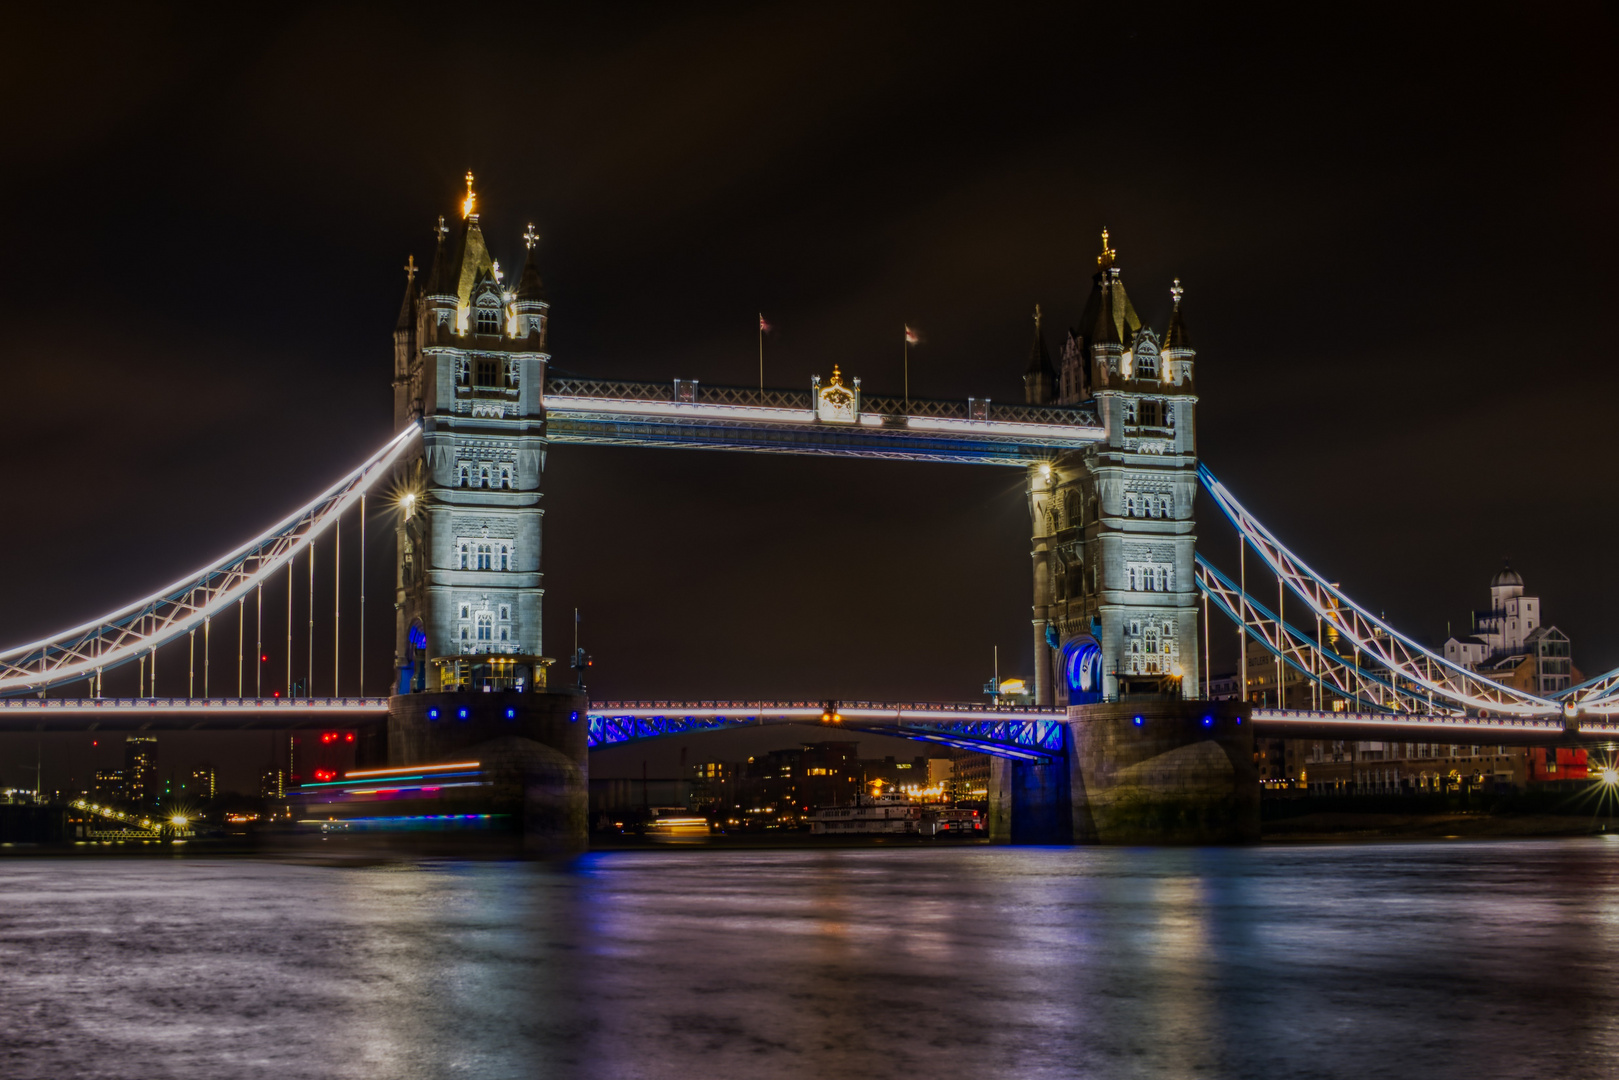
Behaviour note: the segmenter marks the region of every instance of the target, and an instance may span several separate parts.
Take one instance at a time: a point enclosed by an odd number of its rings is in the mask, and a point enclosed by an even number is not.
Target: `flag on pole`
[[[905,338],[906,345],[914,345],[919,343],[919,333],[907,324],[904,328]]]
[[[762,333],[766,333],[771,332],[772,328],[761,313],[759,316],[759,331]]]

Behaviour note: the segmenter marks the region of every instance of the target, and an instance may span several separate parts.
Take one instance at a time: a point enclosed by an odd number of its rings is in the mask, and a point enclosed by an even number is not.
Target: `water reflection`
[[[839,1077],[896,1073],[935,1077],[1494,1076],[1553,1077],[1612,1074],[1619,946],[1619,842],[1597,841],[1209,850],[988,849],[625,852],[590,856],[571,866],[446,862],[348,869],[247,861],[71,859],[0,861],[0,1075],[109,1077]]]

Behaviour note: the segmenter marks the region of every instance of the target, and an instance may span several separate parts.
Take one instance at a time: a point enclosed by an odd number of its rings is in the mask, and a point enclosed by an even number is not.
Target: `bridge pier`
[[[1237,704],[1161,699],[1069,706],[1065,762],[1027,763],[996,759],[991,769],[989,831],[991,841],[1018,844],[1113,844],[1130,845],[1250,843],[1259,837],[1259,785],[1249,711]]]
[[[489,812],[510,815],[520,830],[524,849],[538,853],[584,851],[588,840],[588,800],[587,697],[574,687],[530,692],[449,692],[404,694],[391,697],[384,745],[366,746],[367,764],[408,765],[477,761],[492,784],[488,794]]]

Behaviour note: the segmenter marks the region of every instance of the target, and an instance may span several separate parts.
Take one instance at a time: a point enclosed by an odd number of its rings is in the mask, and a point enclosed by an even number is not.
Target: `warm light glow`
[[[998,693],[1006,695],[1021,695],[1027,693],[1027,682],[1021,678],[1009,678],[1001,681],[998,686]]]
[[[406,773],[420,773],[456,769],[478,769],[480,762],[465,762],[461,763],[438,765],[426,765],[369,770],[349,771],[345,773],[345,778],[366,777],[383,777]]]
[[[188,818],[182,815],[177,814],[170,818],[170,824],[177,827],[185,827],[188,823]]]
[[[1607,786],[1619,786],[1619,768],[1611,766],[1601,769],[1598,775],[1601,783]]]
[[[1049,479],[1052,472],[1051,466],[1048,464],[1042,464],[1039,469],[1042,479]]]
[[[477,197],[473,189],[474,174],[469,170],[466,175],[467,194],[463,202],[463,218],[470,218],[474,213]]]

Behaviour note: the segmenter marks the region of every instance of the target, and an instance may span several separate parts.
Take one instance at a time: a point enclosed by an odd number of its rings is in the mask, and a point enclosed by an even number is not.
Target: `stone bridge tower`
[[[1030,403],[1094,404],[1106,441],[1030,470],[1028,490],[1033,527],[1036,693],[1039,704],[1082,704],[1142,695],[1196,698],[1201,695],[1194,571],[1196,470],[1194,356],[1181,314],[1182,290],[1176,280],[1168,323],[1160,334],[1144,324],[1130,301],[1104,229],[1097,273],[1078,328],[1069,332],[1056,370],[1052,368],[1036,315],[1036,338],[1024,387]]]
[[[421,455],[407,466],[398,535],[396,692],[531,689],[545,686],[547,660],[542,655],[541,486],[546,446],[543,404],[548,308],[536,264],[532,226],[524,235],[528,256],[515,288],[506,282],[484,239],[470,173],[458,237],[439,220],[431,269],[419,289],[412,269],[395,333],[395,423],[400,427],[417,418],[423,425]]]
[[[492,815],[530,850],[579,850],[586,842],[588,810],[587,703],[577,687],[550,685],[542,641],[541,488],[547,441],[543,402],[549,310],[538,270],[532,225],[525,233],[526,261],[515,285],[505,280],[485,241],[470,172],[457,236],[439,218],[431,269],[419,285],[410,259],[406,294],[394,333],[395,423],[421,422],[421,450],[398,474],[396,680],[385,737],[364,756],[397,765],[477,761],[480,779],[461,804],[442,808]]]

